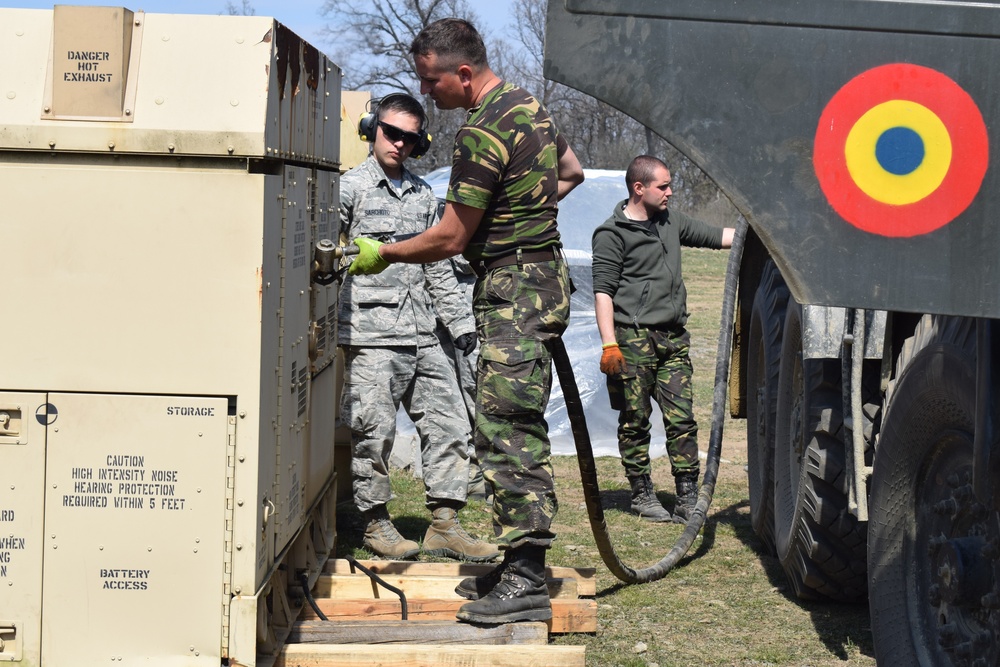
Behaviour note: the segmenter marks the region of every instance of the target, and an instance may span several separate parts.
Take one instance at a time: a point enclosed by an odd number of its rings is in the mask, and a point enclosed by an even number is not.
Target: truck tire
[[[791,299],[787,305],[780,363],[774,450],[774,532],[777,555],[796,596],[802,599],[856,602],[864,600],[866,593],[866,526],[848,511],[845,447],[839,360],[804,359],[802,352],[802,307]]]
[[[900,352],[895,377],[887,392],[882,431],[876,451],[870,501],[869,552],[870,574],[870,610],[876,659],[879,665],[1000,665],[1000,517],[995,509],[996,479],[990,480],[990,498],[977,499],[971,488],[976,407],[976,322],[971,318],[924,316]]]
[[[789,290],[773,261],[767,260],[753,302],[748,338],[747,387],[748,392],[747,413],[747,446],[749,502],[752,527],[769,553],[775,554],[773,496],[774,492],[773,465],[774,435],[782,334]]]

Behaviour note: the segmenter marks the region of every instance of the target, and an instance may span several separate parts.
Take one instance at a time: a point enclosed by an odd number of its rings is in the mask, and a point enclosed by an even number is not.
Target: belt
[[[559,246],[550,246],[544,249],[527,251],[518,251],[499,257],[488,258],[484,260],[469,262],[480,278],[488,271],[493,269],[507,266],[550,261],[558,261],[560,257]]]

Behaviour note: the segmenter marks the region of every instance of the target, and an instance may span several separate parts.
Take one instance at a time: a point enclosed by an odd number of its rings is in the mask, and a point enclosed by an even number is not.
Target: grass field
[[[623,585],[602,564],[587,519],[576,457],[555,457],[559,506],[555,529],[559,536],[548,556],[549,564],[597,568],[599,629],[596,634],[556,636],[554,642],[587,646],[587,664],[602,667],[774,666],[823,667],[835,665],[874,666],[867,607],[808,603],[794,599],[777,559],[767,554],[751,529],[747,497],[745,421],[726,420],[718,484],[705,527],[686,557],[662,580],[642,585]],[[684,255],[695,380],[696,413],[702,430],[699,439],[702,452],[707,451],[723,278],[728,252],[686,249]],[[649,524],[628,514],[629,492],[618,458],[598,458],[603,504],[616,549],[624,562],[634,567],[652,565],[668,552],[681,532],[682,526]],[[390,510],[404,536],[420,540],[430,519],[423,505],[423,483],[402,471],[392,479],[398,498],[390,503]],[[359,546],[361,539],[360,520],[348,507],[339,521],[340,552],[369,557]],[[673,486],[662,442],[653,442],[654,476],[661,499],[672,508]],[[462,513],[463,525],[480,536],[491,536],[489,507],[473,501]]]

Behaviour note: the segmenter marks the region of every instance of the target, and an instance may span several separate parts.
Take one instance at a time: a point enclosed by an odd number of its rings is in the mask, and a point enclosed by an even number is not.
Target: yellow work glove
[[[348,271],[350,275],[371,275],[380,273],[388,267],[389,263],[379,254],[378,249],[384,244],[377,240],[365,237],[360,237],[353,240],[353,243],[358,246],[359,252],[357,256],[352,262]]]
[[[617,343],[611,343],[602,345],[602,355],[600,363],[600,368],[601,372],[607,375],[620,375],[625,372],[626,366],[627,365]]]

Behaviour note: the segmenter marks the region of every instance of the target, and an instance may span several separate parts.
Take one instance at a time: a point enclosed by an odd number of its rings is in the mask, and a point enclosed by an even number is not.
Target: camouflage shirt
[[[470,304],[458,284],[450,263],[446,260],[430,264],[394,263],[379,275],[346,275],[340,296],[339,344],[362,346],[422,346],[440,344],[435,333],[436,316],[454,337],[475,331]],[[401,189],[392,184],[375,158],[370,155],[363,163],[345,174],[340,183],[341,236],[348,239],[364,236],[385,240],[395,235],[423,232],[437,220],[437,202],[429,185],[404,167]]]
[[[510,83],[503,82],[487,94],[479,106],[470,110],[466,123],[457,133],[447,200],[485,210],[482,221],[463,254],[471,260],[506,256],[518,248],[525,250],[545,248],[560,243],[556,224],[558,175],[558,154],[566,142],[558,133],[548,113],[537,100],[524,90]]]

